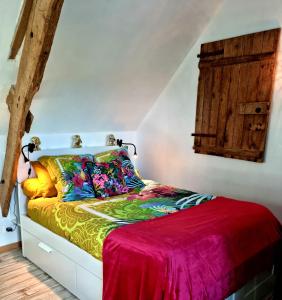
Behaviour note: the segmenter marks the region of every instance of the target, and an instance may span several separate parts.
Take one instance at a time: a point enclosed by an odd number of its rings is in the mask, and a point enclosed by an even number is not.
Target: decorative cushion
[[[31,164],[34,170],[37,177],[38,178],[32,178],[25,180],[22,184],[22,188],[24,193],[29,199],[33,199],[41,197],[53,197],[57,195],[57,191],[51,179],[47,170],[40,162],[34,161],[35,162],[31,162]]]
[[[58,198],[66,202],[90,198],[94,198],[95,194],[91,179],[87,171],[86,161],[93,161],[93,155],[64,155],[62,156],[46,156],[39,158],[40,162],[45,165],[50,174],[51,178],[55,184],[56,188],[58,192]]]
[[[121,167],[121,160],[113,160],[107,163],[105,162],[95,162],[90,171],[92,180],[96,195],[99,198],[103,198],[121,194],[125,193],[129,190],[124,181],[123,174]]]
[[[140,178],[135,170],[133,165],[129,157],[128,152],[126,148],[122,148],[120,149],[114,150],[110,150],[105,152],[94,155],[94,158],[96,162],[110,162],[114,160],[120,160],[121,164],[122,174],[123,172],[124,180],[126,185],[129,189],[140,188],[144,187],[145,185]]]

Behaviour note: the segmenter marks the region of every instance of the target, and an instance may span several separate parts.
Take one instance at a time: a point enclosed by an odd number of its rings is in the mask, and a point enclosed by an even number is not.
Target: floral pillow
[[[126,148],[122,148],[120,149],[107,151],[107,152],[100,153],[95,155],[94,158],[96,162],[110,162],[114,160],[119,160],[121,163],[121,167],[124,179],[126,186],[130,189],[141,188],[145,186],[143,182],[137,174],[133,165],[129,157],[128,152]]]
[[[129,190],[124,181],[120,160],[114,160],[110,162],[100,162],[102,163],[97,162],[93,165],[90,172],[97,199],[98,198],[103,198],[121,194],[127,193]]]
[[[87,167],[86,163],[89,161],[93,161],[93,156],[89,155],[67,155],[63,156],[55,156],[43,157],[39,159],[46,167],[50,174],[52,179],[54,180],[55,186],[58,192],[58,198],[66,202],[73,201],[90,198],[95,198],[95,194],[93,186],[91,180],[91,178],[87,171]]]

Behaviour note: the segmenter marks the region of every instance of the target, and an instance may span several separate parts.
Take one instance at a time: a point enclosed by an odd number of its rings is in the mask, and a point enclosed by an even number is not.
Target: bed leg
[[[280,242],[277,248],[277,250],[275,258],[274,268],[275,282],[274,287],[273,300],[281,300],[282,298],[282,242]]]

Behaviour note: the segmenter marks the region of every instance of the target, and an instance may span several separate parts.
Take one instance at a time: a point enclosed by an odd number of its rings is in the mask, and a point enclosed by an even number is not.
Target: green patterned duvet
[[[104,199],[104,200],[93,199],[73,202],[62,202],[55,198],[41,198],[28,201],[28,215],[31,219],[47,228],[57,234],[67,239],[100,260],[102,259],[102,250],[103,242],[107,236],[113,229],[133,223],[167,215],[205,202],[214,198],[212,195],[203,194],[199,194],[189,191],[159,184],[151,181],[143,181],[146,185],[143,189],[135,190],[130,193]]]

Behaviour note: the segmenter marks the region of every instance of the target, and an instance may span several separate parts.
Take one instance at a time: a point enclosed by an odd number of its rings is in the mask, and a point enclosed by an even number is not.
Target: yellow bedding
[[[189,208],[212,199],[213,195],[199,194],[193,192],[159,184],[152,181],[145,181],[146,186],[139,190],[135,190],[130,193],[107,198],[102,200],[94,199],[79,201],[67,202],[63,202],[57,198],[39,198],[28,201],[28,215],[31,219],[68,240],[89,253],[98,259],[102,260],[102,251],[103,243],[108,234],[114,229],[122,226],[174,213],[180,210]]]
[[[28,216],[34,221],[40,224],[55,233],[65,238],[79,247],[83,249],[95,257],[101,260],[102,258],[102,250],[103,240],[110,231],[115,228],[114,224],[105,219],[88,212],[84,209],[80,208],[80,205],[86,204],[86,201],[63,202],[56,198],[37,198],[39,199],[29,200],[28,205]],[[95,199],[87,201],[87,205],[102,201]]]

